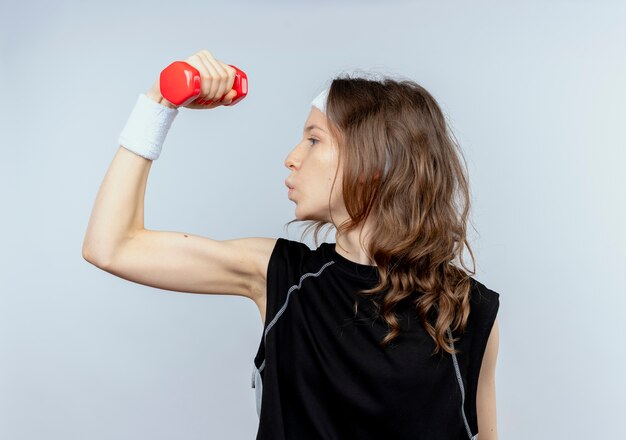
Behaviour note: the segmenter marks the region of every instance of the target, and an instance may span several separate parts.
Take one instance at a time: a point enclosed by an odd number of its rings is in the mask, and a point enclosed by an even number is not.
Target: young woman
[[[259,425],[257,439],[431,439],[497,439],[495,377],[498,337],[499,294],[476,280],[461,258],[464,246],[472,253],[465,236],[470,202],[469,186],[460,151],[433,96],[412,80],[339,76],[313,101],[301,140],[286,157],[288,198],[295,203],[295,221],[310,222],[305,232],[315,227],[316,250],[296,240],[254,237],[231,240],[214,240],[197,235],[144,229],[143,197],[152,160],[157,159],[164,134],[155,136],[154,126],[168,127],[179,109],[161,97],[157,83],[142,97],[148,118],[131,117],[120,139],[121,144],[100,188],[82,247],[85,259],[110,273],[145,285],[182,292],[243,295],[255,301],[265,326],[254,362],[251,385],[256,391]],[[202,98],[211,104],[189,104],[187,108],[212,108],[231,103],[234,69],[203,50],[186,60],[202,73]],[[324,226],[336,227],[336,243],[318,243],[318,234]],[[140,132],[151,133],[142,144]]]

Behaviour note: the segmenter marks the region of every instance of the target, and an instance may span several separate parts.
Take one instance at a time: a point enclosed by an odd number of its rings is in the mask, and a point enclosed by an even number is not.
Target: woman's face
[[[336,143],[331,139],[325,114],[313,105],[305,124],[302,139],[288,155],[285,161],[285,166],[292,172],[285,181],[286,185],[292,188],[288,194],[289,199],[296,203],[295,217],[300,220],[314,220],[331,221],[328,203],[332,184],[338,163]],[[331,202],[333,217],[335,221],[345,210],[341,193],[341,169],[338,174]]]

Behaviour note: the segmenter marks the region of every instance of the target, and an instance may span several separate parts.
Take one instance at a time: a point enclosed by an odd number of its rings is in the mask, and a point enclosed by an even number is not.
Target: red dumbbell
[[[178,106],[184,106],[197,99],[201,91],[201,77],[199,71],[194,67],[183,61],[175,61],[163,70],[160,75],[160,85],[161,95],[168,101]],[[231,103],[226,105],[233,105],[240,101],[247,95],[248,89],[248,85],[247,74],[231,64],[230,66],[236,70],[233,87],[237,94]],[[209,104],[213,101],[205,101],[204,106]]]

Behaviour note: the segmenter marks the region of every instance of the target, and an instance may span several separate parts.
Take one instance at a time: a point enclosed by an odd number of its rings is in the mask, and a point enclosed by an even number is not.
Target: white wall
[[[145,202],[145,224],[147,228],[187,232],[223,239],[251,236],[286,237],[283,225],[293,217],[294,204],[286,198],[284,157],[298,141],[312,99],[335,73],[357,69],[407,76],[426,87],[444,107],[469,162],[472,191],[478,280],[500,293],[500,350],[497,371],[498,426],[501,439],[617,439],[623,430],[625,304],[626,222],[625,194],[626,6],[623,2],[354,2],[159,2],[4,2],[0,6],[0,153],[0,438],[15,440],[56,439],[253,439],[258,423],[250,381],[252,362],[260,341],[262,324],[254,303],[242,297],[206,296],[160,290],[126,281],[86,263],[81,256],[82,241],[97,190],[117,148],[117,138],[137,98],[169,63],[206,48],[221,60],[242,68],[249,75],[250,95],[238,105],[210,111],[181,110],[167,138],[161,157],[152,166]],[[300,229],[291,227],[287,238],[298,239]]]

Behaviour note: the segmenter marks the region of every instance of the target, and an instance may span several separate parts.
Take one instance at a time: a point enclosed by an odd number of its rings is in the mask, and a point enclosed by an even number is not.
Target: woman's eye
[[[317,139],[311,138],[306,139],[312,142],[314,141],[319,142]],[[314,145],[316,144],[311,144]]]

